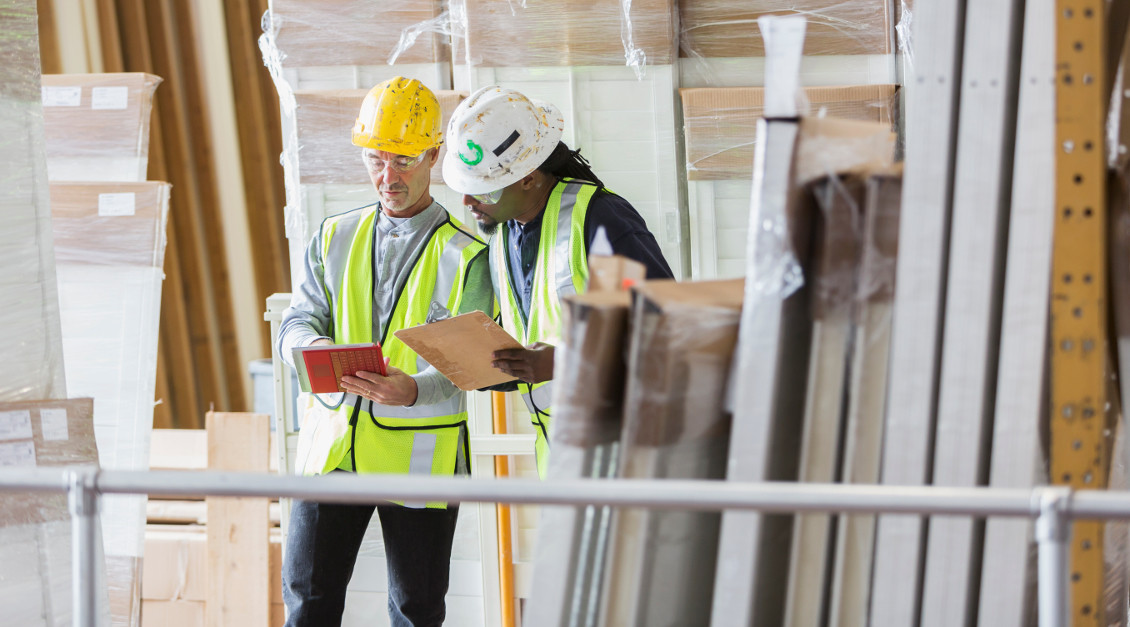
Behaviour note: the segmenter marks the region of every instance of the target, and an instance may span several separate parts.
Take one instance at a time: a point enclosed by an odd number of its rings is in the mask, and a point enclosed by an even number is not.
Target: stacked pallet
[[[100,465],[108,469],[147,470],[156,381],[160,305],[170,186],[166,183],[145,181],[153,93],[160,79],[149,74],[128,74],[54,75],[43,76],[44,117],[67,380],[72,393],[94,397],[94,429],[98,438]],[[137,625],[145,496],[114,495],[103,499],[102,518],[107,571],[115,625]]]
[[[39,42],[35,1],[7,2],[0,12],[0,154],[5,181],[0,194],[0,261],[5,302],[2,317],[8,342],[6,357],[0,365],[0,468],[86,464],[98,461],[91,423],[91,400],[66,401],[63,350],[44,144]],[[35,627],[53,627],[70,624],[72,611],[69,517],[65,498],[57,495],[8,495],[0,498],[0,597],[7,622]],[[101,616],[108,612],[104,581],[97,582]]]
[[[867,0],[860,2],[843,2],[839,0],[771,0],[755,3],[738,0],[680,0],[678,7],[680,23],[679,55],[681,80],[684,87],[735,87],[764,85],[765,47],[757,19],[763,15],[801,15],[809,22],[801,67],[802,85],[832,85],[888,83],[894,81],[895,26],[900,18],[893,10],[895,5],[885,0]]]

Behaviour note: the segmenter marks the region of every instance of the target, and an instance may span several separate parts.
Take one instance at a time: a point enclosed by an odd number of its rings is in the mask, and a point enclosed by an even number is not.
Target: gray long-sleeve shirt
[[[413,269],[413,264],[429,241],[431,232],[448,218],[446,210],[434,201],[426,210],[410,218],[391,218],[382,212],[378,216],[373,245],[374,253],[373,336],[376,341],[383,337],[398,295]],[[292,348],[308,346],[318,339],[332,339],[332,305],[328,300],[325,285],[321,237],[316,234],[308,245],[301,286],[293,293],[290,307],[284,312],[278,338],[278,350],[283,359],[293,367]],[[457,314],[478,310],[491,314],[494,304],[487,255],[482,254],[471,263],[463,296]],[[417,405],[433,404],[447,399],[459,392],[458,388],[431,365],[413,376],[418,388]]]

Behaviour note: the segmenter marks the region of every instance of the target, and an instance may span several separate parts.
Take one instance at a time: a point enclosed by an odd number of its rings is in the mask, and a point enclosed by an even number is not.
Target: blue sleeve
[[[591,247],[599,227],[603,226],[615,253],[643,263],[647,270],[646,279],[673,278],[673,273],[665,259],[654,235],[649,231],[643,218],[639,213],[626,199],[601,189],[594,195],[589,204],[586,215],[585,226],[586,250]]]

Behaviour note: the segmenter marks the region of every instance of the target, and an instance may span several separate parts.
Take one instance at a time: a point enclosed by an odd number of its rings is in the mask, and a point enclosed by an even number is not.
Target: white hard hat
[[[537,169],[549,156],[560,140],[564,129],[564,120],[559,110],[550,103],[530,99],[517,91],[491,85],[477,91],[461,102],[451,116],[446,137],[449,147],[444,159],[442,171],[445,183],[460,194],[484,194],[509,186]]]

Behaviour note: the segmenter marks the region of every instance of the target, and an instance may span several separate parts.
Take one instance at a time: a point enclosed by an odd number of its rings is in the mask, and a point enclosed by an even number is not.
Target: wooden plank
[[[841,480],[845,483],[873,484],[879,482],[879,475],[892,325],[892,302],[894,290],[901,200],[901,173],[876,174],[869,179],[864,219],[862,259],[859,274],[852,356],[849,402]],[[876,516],[872,515],[841,515],[838,522],[834,564],[834,576],[828,624],[839,627],[864,627],[867,623],[867,610],[870,598]]]
[[[55,13],[54,0],[37,0],[38,29],[41,65],[42,74],[55,74],[63,72],[60,55],[57,27],[55,23]]]
[[[282,151],[278,96],[268,70],[264,65],[258,43],[262,16],[269,6],[267,0],[236,0],[223,3],[226,14],[228,44],[234,96],[239,105],[235,108],[245,188],[246,209],[249,223],[256,226],[249,232],[257,303],[264,303],[271,294],[286,290],[290,283],[289,259],[284,224],[285,193],[282,168],[278,158]],[[262,344],[270,349],[270,331],[267,325],[260,325]]]
[[[1002,319],[1002,329],[989,483],[994,488],[1027,488],[1046,483],[1046,459],[1042,451],[1041,438],[1047,422],[1047,345],[1052,229],[1055,212],[1054,197],[1054,48],[1046,43],[1054,39],[1054,0],[1030,0],[1026,6],[1017,126],[1025,131],[1017,134]],[[992,517],[986,523],[978,622],[983,627],[1026,627],[1036,621],[1033,523],[1029,520]]]
[[[245,625],[249,627],[266,627],[269,622],[270,601],[269,586],[268,501],[263,498],[240,498],[208,497],[207,501],[208,531],[208,568],[206,624],[212,627],[223,627],[227,625]],[[208,467],[215,470],[267,472],[269,456],[269,415],[209,412],[206,417],[208,436]]]
[[[834,176],[808,186],[816,205],[812,279],[812,335],[803,421],[798,479],[805,482],[832,483],[838,481],[843,427],[845,421],[849,361],[856,276],[859,258],[864,183],[860,178],[841,179]],[[796,627],[821,625],[828,610],[830,540],[834,531],[833,516],[826,514],[800,514],[794,519],[785,624]]]

